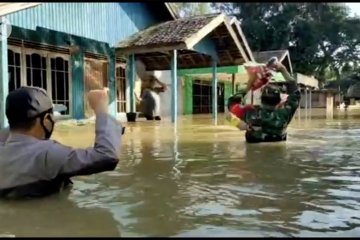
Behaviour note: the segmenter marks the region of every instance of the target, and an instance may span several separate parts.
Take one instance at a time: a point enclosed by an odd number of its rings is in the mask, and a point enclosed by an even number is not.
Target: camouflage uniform
[[[250,143],[263,142],[267,142],[282,141],[286,140],[287,132],[286,134],[287,127],[291,120],[299,105],[300,101],[300,92],[298,89],[295,81],[290,81],[292,82],[288,82],[288,98],[283,107],[276,109],[265,106],[256,107],[253,109],[246,111],[241,118],[248,126],[246,133],[246,141]]]

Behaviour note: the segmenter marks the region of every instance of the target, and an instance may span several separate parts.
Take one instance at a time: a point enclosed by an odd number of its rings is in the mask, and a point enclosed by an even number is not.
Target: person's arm
[[[50,140],[45,160],[45,170],[49,179],[52,179],[58,176],[65,176],[70,177],[78,175],[88,175],[105,171],[114,170],[118,162],[118,157],[121,145],[122,127],[114,118],[106,113],[96,113],[95,135],[96,134],[94,146],[86,149],[76,149],[51,141]]]
[[[159,80],[158,78],[154,77],[155,81],[160,87],[161,88],[156,90],[159,92],[163,92],[167,90],[167,85]]]
[[[279,70],[285,79],[287,84],[287,91],[288,95],[289,95],[285,104],[285,108],[286,106],[290,106],[293,110],[294,107],[296,111],[296,109],[299,105],[300,100],[301,96],[300,91],[297,85],[296,81],[290,74],[287,70],[285,66],[281,65],[279,69]]]
[[[283,105],[284,107],[278,110],[277,111],[283,115],[284,114],[288,116],[289,120],[290,121],[295,113],[300,103],[301,95],[300,91],[297,85],[296,81],[290,74],[287,70],[285,66],[280,63],[276,63],[276,70],[280,72],[285,79],[287,84],[287,90],[288,96],[286,101]]]
[[[88,175],[105,171],[113,170],[116,166],[118,162],[118,157],[121,145],[122,127],[115,119],[107,113],[108,105],[108,98],[107,89],[103,90],[93,90],[89,92],[88,98],[90,107],[94,110],[96,116],[95,131],[95,143],[92,148],[84,149],[75,149],[50,141],[48,143],[46,154],[44,158],[44,167],[47,178],[52,179],[59,176],[64,176],[69,177],[77,175]]]

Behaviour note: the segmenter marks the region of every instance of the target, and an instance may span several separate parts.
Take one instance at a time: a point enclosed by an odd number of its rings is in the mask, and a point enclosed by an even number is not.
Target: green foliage
[[[342,75],[359,70],[360,52],[360,18],[349,17],[349,10],[343,3],[269,3],[265,2],[261,3],[253,3],[235,2],[233,3],[212,3],[212,7],[227,14],[237,16],[241,21],[243,30],[253,51],[260,51],[284,49],[289,49],[295,72],[298,72],[309,75],[314,75],[321,80],[325,80],[340,79]]]
[[[175,2],[177,3],[172,3],[172,6],[175,12],[181,17],[187,17],[199,15],[202,15],[210,13],[211,8],[210,7],[210,3],[202,3],[184,2]]]

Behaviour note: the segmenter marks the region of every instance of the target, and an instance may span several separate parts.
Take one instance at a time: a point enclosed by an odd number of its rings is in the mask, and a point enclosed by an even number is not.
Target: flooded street
[[[149,122],[125,123],[126,129],[120,161],[116,171],[74,179],[74,188],[70,191],[46,199],[17,202],[0,202],[0,236],[7,236],[148,236],[198,236],[302,237],[317,236],[338,237],[353,237],[360,236],[360,120],[352,117],[328,120],[319,118],[313,119],[299,119],[296,115],[289,129],[288,141],[283,143],[268,143],[248,145],[244,141],[244,133],[224,124],[222,115],[217,126],[213,126],[209,116],[188,117],[179,119],[177,136],[169,122]],[[92,146],[94,136],[93,125],[75,127],[58,126],[53,138],[63,143],[76,147]]]

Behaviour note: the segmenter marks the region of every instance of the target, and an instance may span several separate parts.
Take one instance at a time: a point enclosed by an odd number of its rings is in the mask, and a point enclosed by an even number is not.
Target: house
[[[359,109],[360,107],[360,84],[358,83],[354,83],[356,84],[351,85],[348,89],[344,97],[344,99],[347,103],[349,109]]]
[[[150,27],[135,34],[120,43],[116,46],[116,53],[119,57],[125,55],[130,56],[129,63],[129,74],[130,92],[132,92],[132,83],[136,82],[135,69],[140,66],[134,63],[135,58],[142,63],[142,70],[154,72],[157,77],[168,84],[171,91],[162,95],[162,101],[167,112],[171,112],[171,120],[176,123],[176,115],[183,112],[179,109],[182,105],[180,100],[183,97],[184,89],[183,81],[179,81],[178,76],[182,76],[181,72],[185,69],[200,69],[207,68],[211,70],[211,86],[204,97],[206,108],[210,108],[216,123],[218,108],[218,101],[223,102],[219,97],[216,90],[218,85],[218,73],[220,68],[225,68],[228,66],[241,65],[249,60],[249,56],[244,49],[244,36],[240,33],[236,24],[228,17],[222,14],[211,14],[207,15],[197,16],[169,21]],[[134,113],[135,109],[133,95],[130,95],[130,111]]]
[[[196,68],[191,68],[190,64],[178,70],[177,74],[181,81],[179,86],[178,97],[179,103],[178,110],[178,114],[208,113],[213,113],[215,109],[213,102],[214,95],[216,95],[217,101],[217,112],[224,112],[225,101],[235,91],[232,85],[236,86],[238,90],[242,82],[237,77],[242,74],[246,74],[245,70],[242,65],[246,62],[254,61],[250,48],[240,26],[240,22],[233,17],[226,17],[225,20],[231,28],[233,33],[238,40],[239,46],[236,48],[232,47],[229,36],[225,35],[224,31],[213,34],[215,41],[220,45],[219,52],[222,59],[222,63],[218,64],[216,71],[216,77],[217,81],[216,86],[216,94],[214,92],[215,86],[213,81],[214,71],[210,63],[204,64],[198,64]],[[165,93],[160,95],[163,99],[162,114],[166,116],[170,107],[169,103],[170,98],[169,94]],[[164,82],[169,81],[170,77],[170,71],[155,71],[155,75]],[[234,61],[233,57],[234,53],[241,57],[240,61]],[[201,59],[195,59],[195,61],[202,62]]]
[[[93,88],[110,87],[111,102],[110,109],[113,114],[126,111],[126,59],[115,55],[115,45],[135,33],[153,25],[175,19],[175,16],[168,4],[160,2],[104,3],[100,2],[88,3],[83,2],[75,3],[66,2],[60,3],[0,3],[0,12],[3,21],[11,24],[2,24],[2,36],[11,35],[7,38],[2,37],[0,58],[2,83],[0,88],[1,102],[0,128],[6,125],[4,110],[5,100],[8,92],[22,86],[36,86],[44,88],[53,99],[54,104],[61,104],[66,106],[67,110],[61,113],[70,118],[81,119],[90,116],[90,111],[85,97],[87,92]]]

